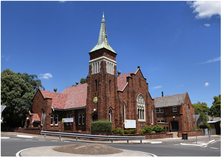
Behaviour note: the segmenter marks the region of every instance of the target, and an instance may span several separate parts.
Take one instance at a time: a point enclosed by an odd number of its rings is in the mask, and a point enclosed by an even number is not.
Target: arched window
[[[55,125],[58,125],[58,114],[56,114],[55,117]]]
[[[145,116],[146,118],[145,113],[145,101],[144,97],[140,94],[139,96],[138,94],[137,100],[137,104],[138,118],[139,121],[145,121]]]
[[[51,118],[51,125],[53,125],[54,121],[54,115],[52,113]]]
[[[41,123],[43,126],[44,122],[44,110],[42,108],[42,116]]]
[[[111,123],[111,116],[112,112],[110,108],[109,113],[109,120]]]
[[[97,80],[95,80],[95,91],[97,91]]]
[[[81,114],[79,114],[78,117],[78,125],[81,125]]]
[[[84,125],[84,112],[82,115],[82,125]]]
[[[125,122],[126,116],[125,111],[126,107],[125,109],[125,105],[124,103],[122,107],[123,115],[123,123]]]

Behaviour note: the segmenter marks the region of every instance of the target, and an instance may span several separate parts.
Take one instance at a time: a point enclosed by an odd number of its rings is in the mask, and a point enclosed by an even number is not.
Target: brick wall
[[[184,132],[179,131],[178,133],[178,137],[182,137],[182,133],[187,133],[189,137],[190,136],[196,136],[196,131],[182,131]],[[203,135],[203,131],[201,130],[197,130],[197,136],[202,136]]]

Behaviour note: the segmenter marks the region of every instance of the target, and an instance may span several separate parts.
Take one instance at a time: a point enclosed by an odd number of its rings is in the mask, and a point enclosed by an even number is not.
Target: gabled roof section
[[[68,87],[62,92],[62,94],[67,95],[67,99],[65,103],[65,105],[63,109],[76,108],[82,107],[86,107],[87,92],[87,88],[88,84],[86,83],[82,84],[76,86]]]
[[[34,121],[40,121],[40,119],[37,113],[33,113],[32,116],[33,116],[32,119]]]
[[[117,83],[118,89],[119,91],[123,91],[126,87],[128,83],[127,82],[127,77],[130,76],[132,75],[130,74],[135,74],[137,71],[133,72],[124,74],[121,74],[121,75],[117,77]]]
[[[186,94],[186,93],[182,94],[172,95],[166,96],[153,98],[154,100],[154,104],[156,108],[167,107],[178,106],[183,104],[185,100]]]
[[[40,90],[44,98],[52,98],[52,104],[54,108],[63,109],[65,107],[65,103],[67,99],[68,95],[67,94],[59,93],[52,92],[43,90]]]
[[[111,47],[108,43],[108,41],[106,27],[104,15],[104,12],[103,14],[100,30],[99,37],[97,45],[88,53],[90,53],[100,49],[104,48],[116,54],[116,53]]]

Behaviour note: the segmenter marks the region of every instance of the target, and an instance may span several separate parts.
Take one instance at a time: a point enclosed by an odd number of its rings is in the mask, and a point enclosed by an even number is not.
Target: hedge
[[[110,121],[106,120],[100,120],[92,122],[91,123],[91,131],[111,131],[112,129],[112,123]]]

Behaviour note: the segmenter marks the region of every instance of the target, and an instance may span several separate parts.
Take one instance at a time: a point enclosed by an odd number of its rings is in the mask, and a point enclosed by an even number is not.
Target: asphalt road
[[[174,142],[158,144],[107,144],[107,145],[118,148],[123,149],[133,150],[147,152],[152,153],[158,156],[220,156],[220,139],[216,137],[217,142],[210,144],[206,147],[191,146],[187,146],[179,145],[180,142]],[[30,139],[14,137],[12,137],[8,139],[2,139],[1,142],[1,155],[4,156],[15,156],[16,153],[21,150],[27,148],[42,146],[55,146],[71,144],[82,143],[83,142],[72,142],[55,140],[45,139]]]

